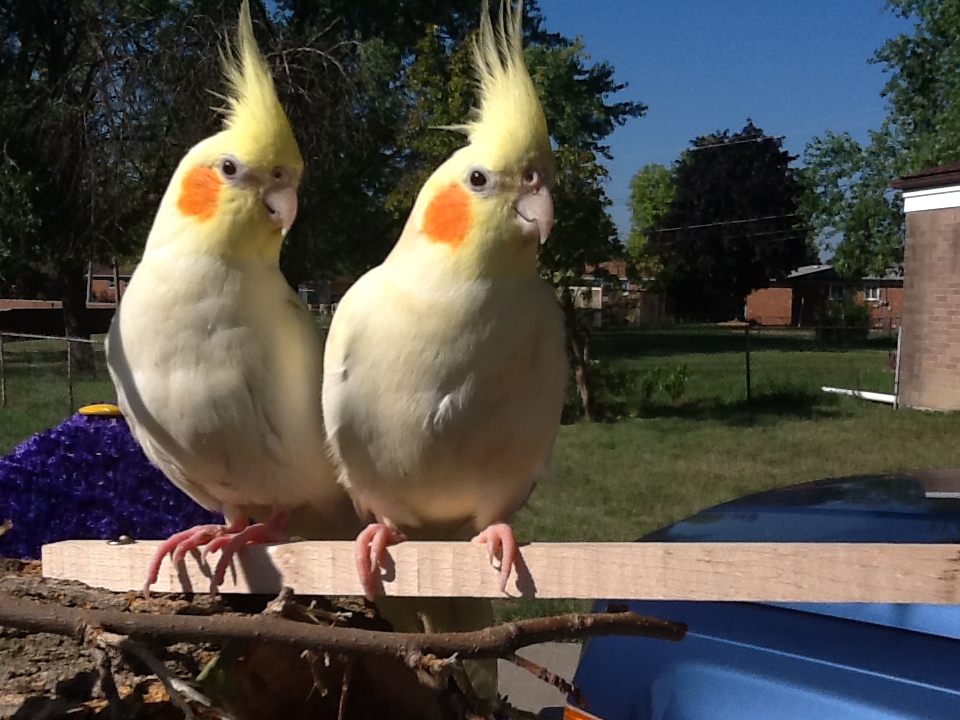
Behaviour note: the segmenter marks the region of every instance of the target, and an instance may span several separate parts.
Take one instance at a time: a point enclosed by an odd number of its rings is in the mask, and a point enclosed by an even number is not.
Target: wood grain
[[[960,545],[809,543],[532,543],[522,547],[519,573],[511,576],[507,597],[799,602],[870,602],[954,604],[960,602]],[[362,593],[354,567],[352,542],[301,542],[246,548],[233,563],[221,592],[277,594],[284,585],[303,595],[358,595]],[[497,573],[488,562],[485,547],[460,542],[405,542],[388,549],[392,565],[384,580],[385,594],[395,596],[502,597]],[[71,579],[116,591],[140,590],[144,583],[146,566],[160,541],[142,541],[127,545],[111,545],[102,541],[64,541],[42,547],[43,575],[54,578]],[[176,571],[167,558],[153,590],[163,592],[207,592],[210,569],[191,557]]]

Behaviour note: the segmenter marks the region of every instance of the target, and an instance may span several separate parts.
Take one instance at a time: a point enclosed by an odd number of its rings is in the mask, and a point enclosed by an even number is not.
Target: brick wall
[[[907,406],[934,409],[960,409],[960,208],[912,211],[906,214],[905,281],[902,314],[902,340],[900,362],[900,403]]]
[[[790,325],[792,320],[792,306],[793,292],[791,288],[763,288],[752,292],[747,296],[746,307],[747,319],[762,325]]]
[[[90,300],[96,302],[111,303],[115,302],[115,291],[113,287],[113,277],[107,278],[95,276],[91,282]],[[128,282],[128,278],[120,278],[121,297],[127,286]]]
[[[861,290],[858,295],[858,300],[869,306],[874,329],[881,330],[894,330],[898,328],[902,319],[903,312],[904,290],[903,286],[880,286],[880,301],[865,300]]]

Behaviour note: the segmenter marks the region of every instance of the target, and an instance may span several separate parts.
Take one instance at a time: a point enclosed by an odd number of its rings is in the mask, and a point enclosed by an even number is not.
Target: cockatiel
[[[291,530],[316,539],[352,537],[361,526],[326,453],[320,397],[322,344],[308,309],[287,284],[279,269],[280,246],[297,213],[297,190],[304,164],[291,128],[254,39],[248,3],[244,0],[239,17],[238,44],[223,57],[229,90],[223,131],[194,145],[179,164],[164,195],[140,263],[132,277],[107,337],[107,361],[121,408],[139,444],[167,478],[204,507],[224,514],[226,525],[202,525],[174,535],[160,547],[149,568],[146,589],[155,581],[164,556],[171,552],[175,563],[193,549],[223,550],[213,578],[214,590],[222,581],[231,556],[246,544],[286,540]],[[249,526],[249,517],[266,521]]]
[[[558,430],[567,376],[564,327],[554,290],[538,274],[538,246],[545,242],[554,222],[550,186],[555,165],[544,114],[522,55],[522,6],[505,1],[496,33],[484,0],[475,52],[481,106],[474,119],[461,127],[470,140],[433,173],[421,190],[400,239],[385,261],[360,278],[343,297],[333,318],[325,351],[323,404],[330,445],[343,482],[358,507],[377,518],[357,537],[356,566],[369,598],[378,594],[381,559],[386,546],[404,539],[473,539],[487,544],[493,562],[499,561],[504,589],[516,557],[516,540],[508,522],[546,470]]]

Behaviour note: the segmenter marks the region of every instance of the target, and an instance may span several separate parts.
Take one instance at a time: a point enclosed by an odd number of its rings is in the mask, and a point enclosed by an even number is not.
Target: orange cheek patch
[[[471,199],[467,191],[461,185],[452,185],[433,198],[425,212],[423,222],[423,230],[432,241],[458,246],[465,240],[472,218]]]
[[[181,191],[178,201],[178,208],[184,215],[196,217],[200,221],[210,220],[216,212],[221,185],[218,173],[209,167],[195,167],[188,172],[182,182]]]

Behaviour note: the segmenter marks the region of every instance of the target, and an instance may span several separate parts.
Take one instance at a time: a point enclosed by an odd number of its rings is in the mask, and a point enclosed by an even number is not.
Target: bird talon
[[[206,564],[208,554],[221,550],[221,555],[212,574],[211,595],[215,598],[217,589],[223,582],[228,567],[234,555],[246,545],[278,541],[288,538],[290,512],[285,508],[277,508],[266,522],[250,525],[246,519],[231,522],[225,525],[212,525],[198,526],[176,534],[159,546],[148,570],[148,580],[144,588],[146,596],[150,586],[157,581],[160,567],[165,556],[169,553],[174,567],[182,562],[187,553],[196,553],[199,560]]]
[[[473,538],[471,542],[482,543],[486,545],[490,562],[494,569],[500,572],[500,588],[502,592],[506,592],[507,585],[511,574],[516,564],[517,546],[515,535],[511,527],[505,523],[497,523],[490,526]]]
[[[406,537],[398,530],[382,523],[371,523],[358,536],[355,542],[355,564],[365,597],[372,602],[378,595],[383,594],[383,559],[387,547],[405,541]]]

